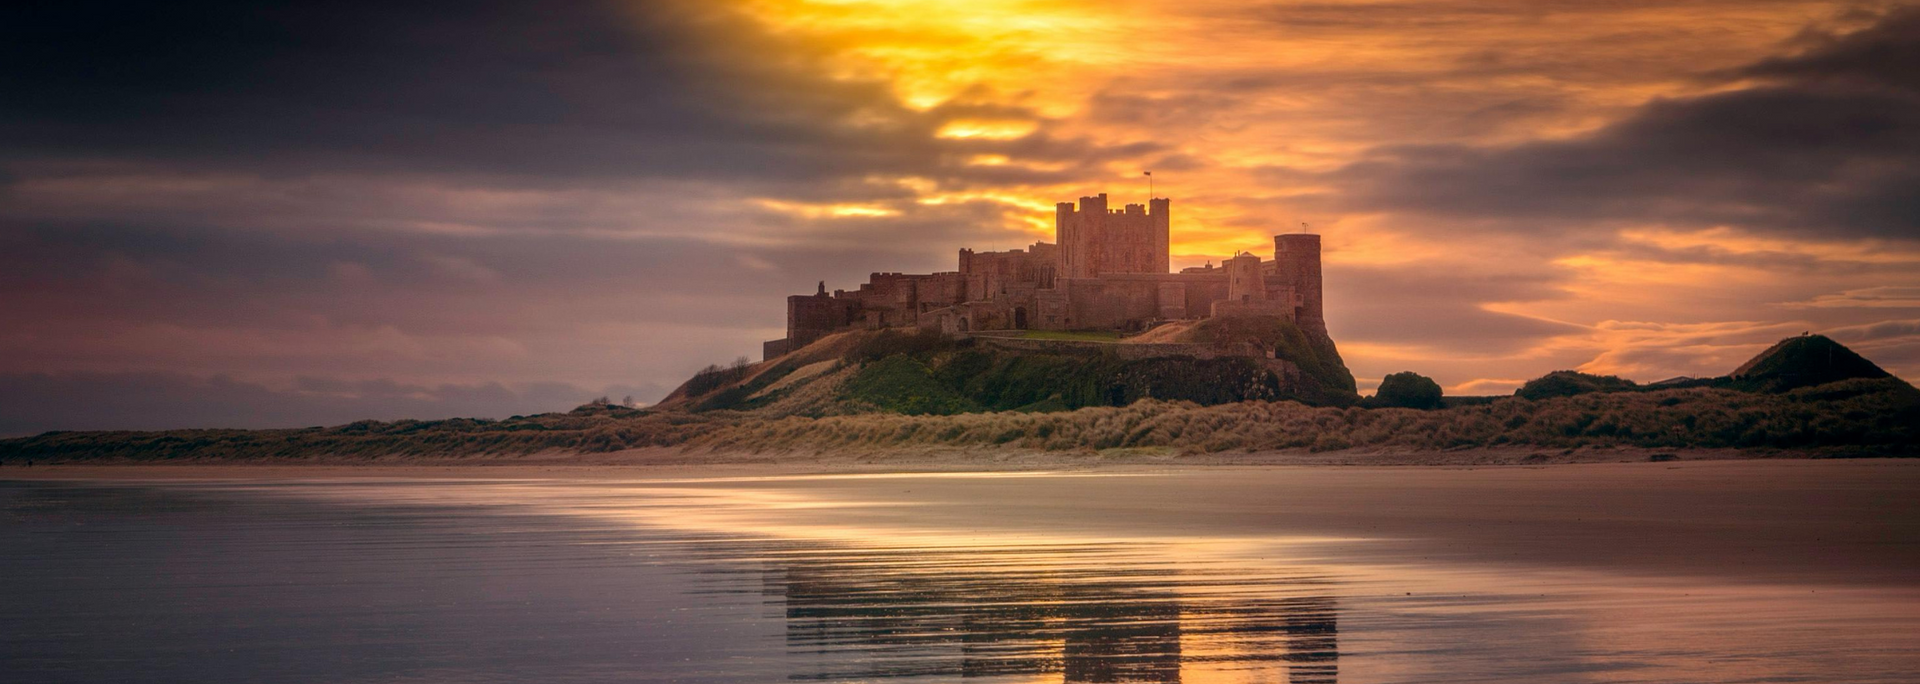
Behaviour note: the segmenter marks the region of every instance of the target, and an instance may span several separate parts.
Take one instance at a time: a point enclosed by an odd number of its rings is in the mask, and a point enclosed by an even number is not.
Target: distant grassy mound
[[[1745,363],[1731,374],[1731,387],[1748,391],[1779,392],[1853,379],[1874,379],[1890,377],[1889,373],[1841,344],[1823,335],[1806,335],[1785,339]]]
[[[1805,335],[1785,339],[1747,361],[1727,376],[1708,378],[1675,378],[1642,386],[1624,378],[1569,371],[1556,371],[1527,382],[1515,392],[1516,396],[1533,400],[1611,392],[1645,392],[1706,387],[1765,393],[1781,393],[1801,388],[1821,386],[1851,380],[1873,380],[1890,379],[1896,383],[1904,383],[1847,347],[1822,335]]]

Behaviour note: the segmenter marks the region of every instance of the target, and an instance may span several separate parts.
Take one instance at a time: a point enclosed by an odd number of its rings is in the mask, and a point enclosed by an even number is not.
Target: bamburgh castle
[[[1327,337],[1321,303],[1320,239],[1314,234],[1275,235],[1272,261],[1245,252],[1214,265],[1170,272],[1170,199],[1153,198],[1147,207],[1132,203],[1119,210],[1109,210],[1105,194],[1056,205],[1056,243],[1039,242],[1022,251],[982,252],[960,249],[956,271],[927,274],[875,273],[858,290],[826,292],[824,282],[815,294],[788,297],[787,338],[765,342],[766,357],[776,357],[836,331],[913,326],[953,334],[1009,330],[1140,331],[1166,321],[1222,316],[1273,316],[1293,321],[1311,336]]]

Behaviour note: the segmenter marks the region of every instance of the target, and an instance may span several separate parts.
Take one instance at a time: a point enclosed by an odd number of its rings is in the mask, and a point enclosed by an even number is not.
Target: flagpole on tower
[[[1150,187],[1149,194],[1149,200],[1154,199],[1155,195],[1153,188],[1153,180],[1151,171],[1146,171],[1142,173],[1148,178]]]

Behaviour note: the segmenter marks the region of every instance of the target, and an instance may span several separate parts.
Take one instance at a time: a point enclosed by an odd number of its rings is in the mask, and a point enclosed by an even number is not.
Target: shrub
[[[721,387],[735,383],[746,377],[751,370],[747,364],[736,361],[734,365],[726,367],[711,365],[698,372],[685,383],[686,395],[690,397],[699,397]]]
[[[1526,382],[1514,395],[1535,401],[1555,397],[1567,397],[1597,392],[1633,391],[1637,386],[1632,381],[1613,376],[1603,376],[1571,371],[1554,371],[1546,375]]]
[[[1442,388],[1433,379],[1408,371],[1386,375],[1375,394],[1365,404],[1370,407],[1391,407],[1421,409],[1425,410],[1442,408],[1443,403]]]

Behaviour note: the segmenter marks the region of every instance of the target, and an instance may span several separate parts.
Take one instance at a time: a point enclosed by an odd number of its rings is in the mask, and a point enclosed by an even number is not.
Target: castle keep
[[[874,273],[859,289],[827,291],[823,282],[814,294],[788,297],[787,337],[764,343],[768,359],[840,330],[916,327],[956,334],[1009,329],[1139,331],[1165,321],[1224,316],[1273,316],[1295,322],[1306,334],[1327,338],[1321,303],[1320,237],[1313,234],[1275,235],[1272,261],[1244,251],[1221,264],[1170,272],[1170,199],[1158,198],[1110,211],[1105,193],[1056,206],[1056,241],[1003,252],[958,251],[957,271],[926,274]]]

